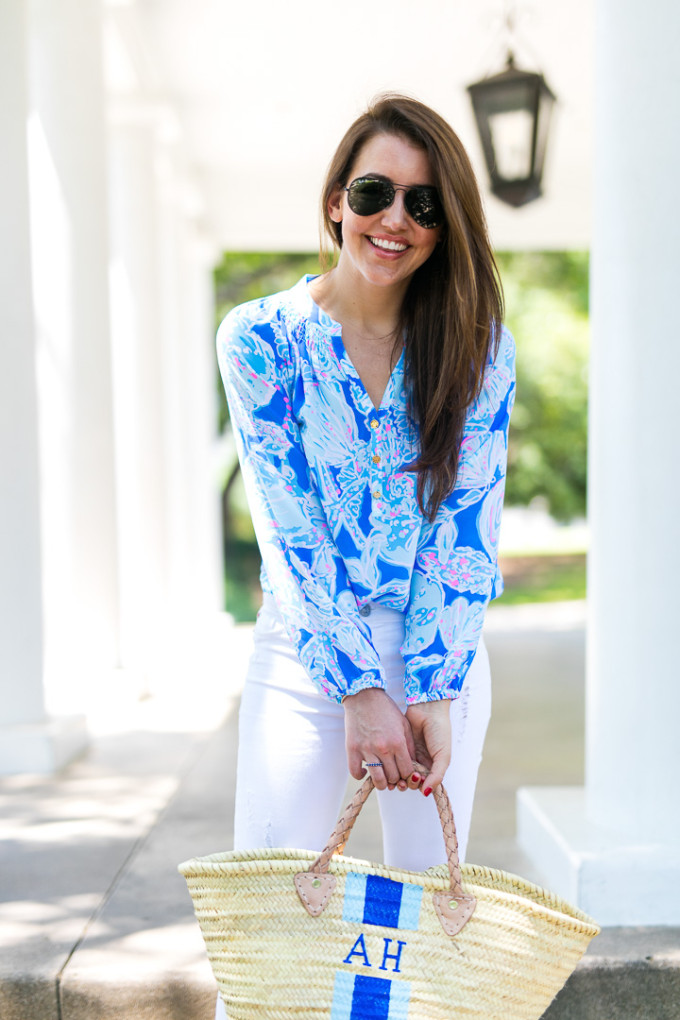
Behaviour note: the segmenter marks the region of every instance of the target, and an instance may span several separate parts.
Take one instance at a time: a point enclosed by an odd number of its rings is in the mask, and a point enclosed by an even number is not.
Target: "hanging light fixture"
[[[551,111],[556,98],[541,74],[519,70],[515,66],[513,53],[509,52],[506,67],[503,71],[468,86],[486,163],[491,181],[491,191],[501,200],[515,207],[521,206],[541,196],[541,182],[545,157]]]

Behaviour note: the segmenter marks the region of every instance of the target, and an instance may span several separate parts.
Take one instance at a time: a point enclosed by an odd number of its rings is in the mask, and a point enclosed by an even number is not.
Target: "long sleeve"
[[[502,592],[502,581],[497,565],[497,550],[506,471],[508,426],[515,394],[514,341],[508,330],[502,329],[497,355],[487,366],[482,393],[468,413],[461,449],[456,487],[442,504],[433,522],[423,521],[413,570],[402,653],[406,664],[405,690],[407,703],[456,698],[476,652],[488,601]]]
[[[218,359],[230,410],[232,424],[254,524],[267,576],[291,640],[303,665],[324,695],[336,700],[367,687],[385,687],[380,662],[361,617],[344,562],[334,542],[321,502],[313,484],[293,406],[294,388],[301,383],[294,373],[294,356],[284,321],[264,302],[253,302],[230,313],[221,325],[217,337]]]

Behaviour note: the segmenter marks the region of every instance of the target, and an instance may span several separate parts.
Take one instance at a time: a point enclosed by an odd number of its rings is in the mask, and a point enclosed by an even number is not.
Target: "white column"
[[[172,615],[213,613],[222,605],[222,555],[220,549],[220,500],[218,478],[211,462],[217,427],[217,399],[213,271],[216,253],[202,236],[196,221],[201,210],[200,199],[186,172],[171,163],[172,152],[167,152],[161,186],[161,240],[162,324],[164,340],[165,418],[166,457],[168,468],[168,587]]]
[[[156,118],[153,113],[131,102],[122,110],[113,111],[110,133],[111,313],[113,352],[120,565],[122,661],[125,668],[138,676],[144,686],[164,641],[163,626],[167,613],[167,488],[164,381],[167,346],[162,329],[160,273]]]
[[[193,454],[188,465],[191,497],[190,514],[193,547],[190,568],[193,588],[196,592],[196,603],[203,613],[211,615],[224,609],[224,583],[221,500],[222,471],[216,453],[218,421],[218,388],[215,340],[215,295],[213,270],[218,258],[217,249],[192,225],[187,245],[187,296],[188,312],[185,329],[185,345],[191,364],[190,389],[193,412],[192,438]]]
[[[0,774],[28,771],[48,772],[62,765],[80,745],[82,731],[69,720],[51,720],[46,713],[43,680],[43,645],[39,467],[34,325],[31,289],[26,126],[27,116],[27,16],[23,0],[8,0],[0,6],[0,159],[3,178],[0,193],[0,434],[0,646]]]
[[[217,256],[199,230],[202,202],[166,121],[159,144],[158,193],[160,256],[160,324],[163,340],[162,376],[164,397],[163,420],[167,492],[167,541],[166,552],[167,604],[166,639],[159,651],[154,689],[164,691],[185,689],[187,674],[200,681],[196,668],[202,648],[212,647],[223,601],[219,479],[213,459],[217,422],[214,292],[211,269]],[[202,661],[199,672],[206,671]]]
[[[31,0],[31,116],[29,134],[34,287],[38,338],[38,376],[41,435],[46,641],[46,686],[49,706],[56,711],[85,711],[104,691],[118,662],[118,595],[111,359],[108,292],[108,237],[101,6],[98,0]]]
[[[551,884],[607,925],[680,924],[680,689],[677,645],[680,563],[680,444],[678,419],[680,354],[674,299],[680,277],[680,217],[677,198],[677,168],[680,163],[680,76],[677,69],[677,40],[680,36],[680,6],[673,0],[644,4],[637,0],[598,0],[596,94],[596,148],[592,274],[592,348],[589,483],[592,550],[589,558],[586,789],[519,791],[519,838]]]

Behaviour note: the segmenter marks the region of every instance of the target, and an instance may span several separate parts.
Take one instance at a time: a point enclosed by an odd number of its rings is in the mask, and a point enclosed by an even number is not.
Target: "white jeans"
[[[299,661],[283,627],[273,596],[265,594],[254,631],[254,647],[241,699],[235,817],[234,848],[281,847],[323,850],[340,812],[348,778],[343,707],[320,694]],[[491,706],[491,685],[488,655],[482,639],[458,699],[451,702],[452,758],[444,783],[452,803],[461,858],[465,858],[475,787]],[[434,799],[396,791],[377,791],[382,825],[385,864],[417,871],[445,862],[444,844]],[[387,693],[404,710],[403,690],[404,664],[399,650],[403,640],[403,615],[373,603],[367,621],[384,669]],[[216,1020],[226,1018],[222,1000],[218,997]]]

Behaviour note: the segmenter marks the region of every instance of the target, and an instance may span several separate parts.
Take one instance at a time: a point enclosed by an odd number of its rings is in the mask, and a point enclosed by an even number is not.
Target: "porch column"
[[[552,888],[570,898],[605,925],[680,925],[680,688],[677,644],[680,564],[680,441],[678,416],[680,356],[675,298],[680,277],[680,221],[677,174],[680,157],[680,79],[675,42],[680,35],[680,7],[672,0],[643,4],[638,0],[597,0],[594,219],[592,254],[592,350],[590,407],[589,510],[592,529],[588,584],[589,613],[587,671],[586,789],[527,789],[519,792],[519,839]]]
[[[194,686],[206,669],[202,651],[213,647],[222,623],[218,614],[223,604],[220,496],[214,446],[217,427],[217,404],[213,269],[218,254],[200,228],[204,212],[201,198],[181,150],[167,124],[158,146],[158,199],[160,254],[160,324],[163,341],[163,355],[159,371],[163,384],[163,426],[167,492],[167,536],[166,557],[167,603],[166,636],[158,650],[157,666],[152,684],[159,693],[182,692],[190,675]]]
[[[49,772],[61,766],[81,745],[83,731],[77,721],[48,717],[43,679],[43,636],[39,461],[34,321],[32,305],[26,128],[28,108],[27,13],[25,0],[7,0],[0,7],[0,163],[4,175],[0,192],[0,452],[0,670],[0,774],[27,772]]]
[[[120,556],[122,663],[127,673],[146,690],[163,642],[163,630],[167,614],[167,539],[168,521],[167,442],[164,429],[165,407],[164,379],[168,347],[162,326],[160,267],[161,247],[158,200],[158,147],[156,113],[146,104],[132,100],[124,103],[114,102],[110,111],[110,189],[112,323]]]
[[[101,8],[99,0],[29,0],[31,107],[29,149],[33,274],[37,325],[46,637],[46,688],[49,706],[55,711],[83,712],[99,697],[118,663],[118,578],[111,361],[108,288],[108,236]]]

